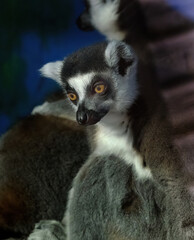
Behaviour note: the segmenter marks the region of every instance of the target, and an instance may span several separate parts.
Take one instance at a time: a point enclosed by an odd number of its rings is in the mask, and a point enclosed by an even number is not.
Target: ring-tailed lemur
[[[143,56],[146,50],[143,44],[146,42],[146,29],[144,25],[144,16],[141,9],[140,4],[138,0],[85,0],[85,8],[83,12],[77,20],[77,24],[80,29],[86,31],[90,31],[96,29],[110,40],[126,41],[129,44],[135,49],[139,56]],[[146,58],[146,62],[150,59]]]
[[[172,147],[170,140],[170,131],[166,124],[164,116],[159,112],[151,111],[147,108],[141,88],[139,88],[136,76],[137,58],[130,47],[120,42],[113,41],[109,43],[103,43],[83,49],[71,55],[62,62],[48,63],[41,70],[42,74],[55,80],[61,85],[76,110],[76,118],[79,124],[88,125],[88,129],[92,144],[92,152],[88,160],[82,167],[74,180],[72,189],[69,194],[69,199],[64,220],[65,228],[61,223],[54,221],[43,221],[36,225],[34,232],[29,236],[28,240],[50,239],[55,240],[72,239],[81,240],[97,239],[101,240],[114,239],[168,239],[190,239],[194,236],[192,227],[193,219],[193,205],[184,187],[185,180],[181,172],[181,165],[177,153]]]
[[[126,44],[112,40],[109,44],[105,43],[87,48],[76,53],[66,59],[62,62],[58,61],[54,63],[47,63],[41,70],[42,75],[48,77],[53,78],[61,84],[66,93],[76,112],[76,118],[78,123],[82,125],[92,125],[96,124],[94,129],[89,130],[93,136],[94,148],[92,153],[94,156],[115,154],[115,156],[122,157],[127,164],[133,165],[139,178],[151,176],[150,170],[144,166],[143,160],[141,156],[134,147],[133,121],[135,121],[130,113],[132,107],[139,96],[139,88],[136,77],[137,69],[137,58],[133,50]],[[61,71],[61,77],[54,75],[55,71],[57,74]]]

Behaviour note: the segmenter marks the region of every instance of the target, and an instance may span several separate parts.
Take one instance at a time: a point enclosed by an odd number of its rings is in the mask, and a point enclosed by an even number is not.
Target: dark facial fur
[[[86,87],[86,92],[84,102],[79,102],[80,98],[78,93],[76,92],[76,88],[74,88],[70,85],[68,80],[74,76],[79,75],[87,74],[89,72],[93,72],[95,73],[108,70],[108,67],[105,61],[104,54],[105,48],[107,44],[102,43],[93,46],[82,49],[69,56],[65,61],[61,73],[61,77],[64,84],[64,88],[66,93],[74,93],[78,98],[74,101],[71,102],[77,106],[77,112],[76,114],[78,123],[84,125],[88,125],[97,123],[104,115],[108,110],[102,108],[98,110],[94,107],[100,105],[103,101],[109,97],[110,87],[106,83],[107,89],[106,94],[100,95],[95,94],[94,90],[94,86],[97,82],[101,81],[105,82],[106,81],[104,76],[97,75],[93,76],[90,83]],[[77,82],[82,81],[78,76]]]
[[[91,81],[86,87],[85,91],[84,100],[83,100],[79,102],[79,96],[75,89],[69,87],[69,85],[67,81],[66,88],[66,93],[72,93],[76,95],[77,96],[77,100],[71,102],[76,105],[77,109],[77,113],[76,114],[78,123],[84,125],[89,125],[94,124],[101,120],[101,118],[105,116],[108,112],[110,110],[110,106],[108,104],[109,102],[113,102],[114,100],[115,95],[115,91],[110,83],[111,80],[108,81],[106,76],[96,74],[94,77],[92,77]],[[95,88],[99,86],[103,86],[105,88],[104,89],[103,93],[97,93],[95,92]],[[78,82],[79,80],[81,81],[82,80],[78,78]]]
[[[132,50],[127,48],[123,43],[111,42],[113,43],[102,43],[86,48],[79,50],[65,59],[63,65],[61,72],[61,83],[67,95],[72,94],[76,97],[71,100],[77,112],[77,120],[79,124],[90,125],[99,122],[110,110],[115,103],[119,104],[119,100],[116,99],[119,95],[119,91],[123,91],[123,96],[120,96],[125,102],[129,101],[129,105],[131,104],[124,89],[121,89],[123,85],[130,85],[130,77],[127,72],[130,67],[136,64],[135,57]],[[104,89],[102,93],[95,93],[95,88],[99,86],[103,86]],[[136,91],[133,81],[132,84],[132,91]]]
[[[108,43],[105,42],[101,43],[83,48],[77,51],[66,58],[65,58],[63,66],[61,72],[61,79],[64,83],[70,78],[78,74],[83,73],[81,74],[87,73],[91,71],[97,72],[106,70],[107,66],[105,62],[104,53],[107,44]]]

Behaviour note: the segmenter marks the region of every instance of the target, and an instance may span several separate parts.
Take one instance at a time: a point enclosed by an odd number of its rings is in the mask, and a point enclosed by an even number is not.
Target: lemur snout
[[[81,125],[90,125],[95,124],[101,120],[102,116],[96,112],[92,110],[84,109],[86,108],[79,107],[78,112],[77,110],[76,116],[77,122]]]
[[[94,29],[94,28],[90,22],[90,17],[88,13],[86,12],[88,11],[84,11],[77,19],[76,23],[79,29],[83,30],[84,31],[93,31]]]
[[[88,114],[86,112],[82,111],[77,111],[77,117],[76,115],[77,121],[80,125],[84,125],[87,124],[88,120]]]

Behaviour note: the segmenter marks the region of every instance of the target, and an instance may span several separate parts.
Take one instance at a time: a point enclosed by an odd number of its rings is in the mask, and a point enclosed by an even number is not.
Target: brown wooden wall
[[[172,1],[177,4],[173,6],[169,4],[167,0],[138,0],[142,14],[145,20],[145,25],[148,42],[146,47],[148,48],[152,56],[152,60],[157,82],[160,88],[160,92],[166,103],[170,120],[174,129],[174,143],[180,148],[185,160],[187,168],[194,177],[194,1],[192,0]],[[193,13],[193,20],[191,15],[185,13]],[[179,8],[176,7],[179,4]]]

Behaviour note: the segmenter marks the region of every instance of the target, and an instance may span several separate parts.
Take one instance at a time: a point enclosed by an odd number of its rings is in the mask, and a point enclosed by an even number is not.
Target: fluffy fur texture
[[[120,239],[125,240],[133,239],[140,240],[144,239],[173,240],[193,239],[193,199],[187,194],[188,181],[183,176],[181,170],[181,166],[178,154],[173,148],[171,144],[171,131],[162,112],[155,99],[148,103],[144,95],[149,94],[145,87],[141,91],[141,95],[131,109],[131,116],[138,121],[131,121],[131,128],[134,138],[134,146],[143,158],[144,164],[151,168],[153,177],[143,182],[135,177],[136,175],[132,168],[128,165],[122,159],[115,156],[91,157],[78,174],[74,181],[74,187],[69,196],[68,212],[62,224],[57,221],[41,221],[30,236],[29,240],[62,240],[66,239],[64,224],[68,221],[73,224],[67,228],[68,235],[77,240],[82,239],[116,240]],[[141,41],[145,41],[145,36],[143,28],[143,22],[137,0],[122,0],[118,1],[110,0],[85,0],[86,8],[84,12],[80,17],[77,24],[83,29],[90,30],[94,27],[98,29],[109,38],[124,40],[141,50],[142,56]],[[72,63],[78,66],[73,75],[77,74],[81,71],[87,73],[91,70],[93,72],[98,70],[98,61],[105,63],[101,53],[102,47],[97,52],[94,59],[89,48],[85,53],[86,59],[80,63],[76,60],[76,56],[71,56]],[[50,111],[61,115],[61,108],[55,105],[47,103],[42,107],[36,110],[48,115]],[[63,77],[70,77],[71,73],[63,69]],[[44,210],[48,203],[42,206],[37,210],[39,214]],[[42,199],[35,195],[40,206]],[[64,206],[59,205],[61,216]],[[45,121],[41,128],[46,127],[47,123]],[[25,223],[18,228],[26,228]],[[105,71],[104,66],[101,65],[101,71]],[[152,89],[150,97],[156,91]],[[60,199],[66,192],[61,192]],[[50,198],[50,187],[48,187],[48,193]],[[49,203],[53,204],[52,199],[49,198]],[[146,82],[144,85],[153,86]],[[58,74],[54,78],[58,81]],[[58,206],[55,200],[54,207]],[[61,139],[59,133],[59,144]],[[36,134],[39,136],[39,129]],[[73,146],[73,151],[75,151],[74,143]],[[62,115],[66,115],[65,110]],[[13,135],[9,135],[11,140]],[[86,64],[89,58],[89,64]],[[19,132],[24,129],[20,128]],[[101,15],[101,19],[97,18]],[[48,158],[48,151],[46,155]],[[34,184],[34,177],[32,180]]]
[[[133,133],[131,129],[131,117],[129,113],[131,107],[139,95],[138,90],[138,85],[136,77],[137,60],[132,48],[121,42],[113,41],[107,44],[99,44],[97,49],[95,46],[93,50],[90,46],[90,50],[92,56],[96,56],[96,51],[100,51],[102,54],[101,59],[105,59],[102,61],[96,62],[97,70],[93,69],[87,73],[80,71],[75,71],[77,74],[68,78],[63,76],[64,68],[68,73],[79,67],[71,64],[70,66],[71,56],[64,61],[61,67],[61,77],[58,81],[64,88],[65,92],[75,93],[78,99],[73,105],[78,114],[80,107],[86,109],[81,111],[93,111],[96,116],[100,115],[99,123],[95,129],[94,140],[95,148],[93,152],[93,156],[107,156],[113,154],[124,159],[127,164],[134,165],[135,170],[139,178],[151,177],[150,169],[143,167],[143,159],[133,146]],[[92,86],[99,82],[103,83],[104,79],[107,86],[106,93],[102,95],[93,94]],[[47,63],[42,69],[42,74],[53,79],[55,69],[55,63]],[[81,50],[82,54],[78,53],[74,53],[75,56],[79,55],[78,62],[87,61],[85,54],[88,50],[86,49]],[[53,70],[48,68],[48,66],[53,66]],[[89,65],[89,61],[85,64]],[[104,53],[101,49],[100,48],[104,49]],[[103,116],[101,120],[102,113]]]
[[[106,33],[107,38],[111,40],[113,39],[116,40],[123,40],[127,34],[123,31],[119,30],[119,28],[117,24],[118,20],[118,16],[119,0],[102,2],[101,0],[96,0],[98,1],[90,1],[90,5],[91,13],[90,11],[91,21],[92,25],[100,32],[103,34]]]
[[[45,64],[40,70],[41,73],[46,77],[51,78],[56,81],[56,82],[60,84],[59,78],[60,80],[60,74],[63,63],[62,61],[56,61],[56,62]]]
[[[108,157],[104,157],[90,158],[76,177],[73,184],[74,187],[71,193],[67,209],[71,212],[68,212],[62,223],[55,221],[42,221],[36,225],[34,232],[30,235],[29,240],[61,240],[72,239],[81,240],[86,239],[88,240],[93,239],[106,240],[121,239],[125,240],[132,239],[143,240],[141,239],[154,240],[175,240],[192,239],[193,235],[192,230],[192,220],[190,223],[191,225],[183,224],[179,213],[179,209],[175,208],[181,203],[176,192],[177,188],[180,190],[180,186],[172,184],[163,191],[152,181],[148,180],[144,182],[137,180],[130,166],[127,167],[123,160],[113,156]],[[65,224],[68,228],[64,228]]]
[[[0,226],[2,231],[0,231],[0,239],[4,239],[7,237],[19,237],[27,235],[31,232],[34,227],[35,223],[42,219],[54,219],[61,220],[63,216],[67,199],[67,194],[71,186],[72,180],[87,157],[89,153],[85,130],[76,123],[64,118],[60,118],[62,109],[66,109],[68,114],[71,108],[65,101],[57,101],[44,104],[45,107],[51,104],[53,111],[48,113],[48,109],[41,114],[35,114],[24,119],[9,130],[0,140]],[[77,147],[74,146],[77,142]]]
[[[69,100],[67,99],[61,99],[63,100],[59,100],[50,102],[47,101],[45,102],[41,105],[37,106],[33,109],[32,114],[33,115],[39,114],[47,116],[49,115],[57,117],[59,117],[63,118],[67,120],[67,119],[75,122],[76,121],[75,117],[75,113],[72,108],[73,107],[69,104]]]
[[[96,1],[90,0],[85,0],[85,9],[78,19],[77,22],[79,28],[85,31],[89,30],[96,29],[104,35],[110,40],[114,40],[125,41],[133,46],[138,53],[142,56],[145,49],[141,48],[142,43],[146,42],[146,38],[144,22],[144,17],[142,13],[140,5],[138,0],[94,0]]]
[[[189,182],[185,177],[182,171],[182,167],[178,153],[173,147],[171,141],[171,130],[160,107],[153,109],[148,105],[141,88],[141,90],[131,101],[127,101],[130,107],[127,116],[130,120],[130,124],[123,123],[130,132],[131,139],[127,139],[133,163],[127,164],[126,157],[123,155],[118,156],[118,149],[121,143],[122,148],[125,144],[118,142],[113,146],[110,141],[114,142],[112,135],[106,140],[106,134],[108,123],[103,130],[103,125],[106,124],[106,117],[113,135],[114,130],[118,134],[116,126],[113,131],[111,119],[114,122],[113,116],[109,118],[108,114],[112,114],[112,110],[99,121],[100,129],[98,127],[90,126],[89,135],[92,139],[99,138],[98,134],[102,134],[102,138],[99,140],[92,141],[92,153],[87,161],[82,167],[75,178],[69,196],[66,213],[62,223],[55,221],[44,221],[38,224],[33,233],[29,236],[28,240],[51,239],[85,240],[96,239],[102,240],[113,239],[133,239],[140,240],[144,239],[187,240],[194,238],[194,231],[193,226],[194,218],[193,214],[194,204],[192,197],[188,194],[186,186]],[[107,71],[106,63],[110,68],[110,62],[112,67],[113,75],[120,81],[124,81],[128,73],[128,81],[132,72],[128,71],[130,67],[121,70],[119,66],[119,62],[118,52],[122,54],[122,51],[107,51],[110,45],[98,45],[100,53],[106,52],[106,54],[98,55],[100,61],[100,65],[96,64],[91,73],[96,73],[102,64],[102,69],[101,74]],[[61,73],[61,79],[65,92],[69,86],[69,79],[72,79],[74,71],[75,76],[86,76],[86,68],[82,65],[81,56],[87,56],[83,51],[76,54],[80,57],[81,66],[83,71],[78,71],[79,66],[74,65],[75,69],[69,64],[76,55],[71,56],[65,60]],[[133,167],[134,161],[139,159],[133,155],[133,151],[140,156],[141,162],[141,171],[137,173],[138,169]],[[150,169],[152,177],[148,174],[143,176],[143,182],[139,174],[142,174],[142,169]],[[94,56],[93,50],[97,49],[97,45],[92,49],[90,46],[89,51]],[[66,72],[69,77],[63,75],[65,69],[72,69]],[[87,75],[87,85],[89,81],[88,79],[94,75]],[[108,58],[110,52],[115,53],[112,57]],[[120,46],[113,42],[111,46]],[[107,149],[99,148],[106,145]],[[114,121],[118,124],[119,118]],[[77,88],[74,85],[70,88]],[[127,65],[122,63],[122,67]],[[116,78],[112,78],[114,83]]]

